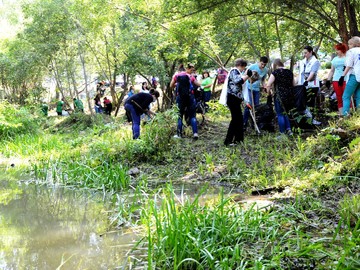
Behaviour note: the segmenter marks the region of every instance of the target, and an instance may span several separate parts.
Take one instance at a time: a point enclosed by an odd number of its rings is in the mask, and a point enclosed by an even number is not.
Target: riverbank
[[[65,118],[34,118],[32,122],[27,122],[33,132],[22,131],[11,137],[2,137],[2,158],[11,163],[11,159],[27,160],[29,165],[20,169],[31,173],[38,181],[61,184],[79,188],[88,188],[116,193],[131,190],[132,195],[118,203],[118,226],[131,226],[135,224],[142,228],[145,238],[139,246],[148,249],[147,265],[151,268],[203,269],[222,269],[226,267],[240,269],[278,268],[285,269],[355,269],[359,264],[359,215],[360,211],[359,186],[359,137],[360,127],[359,116],[340,120],[335,115],[327,114],[328,126],[309,134],[297,133],[292,137],[278,137],[273,133],[264,133],[260,136],[249,130],[243,144],[235,147],[223,147],[223,141],[229,120],[227,109],[213,103],[206,122],[199,130],[200,140],[192,141],[190,129],[186,131],[187,137],[180,140],[174,140],[176,115],[172,110],[159,114],[150,122],[142,126],[141,140],[131,140],[131,126],[122,118],[108,118],[78,114]],[[238,197],[224,194],[204,204],[194,200],[183,200],[174,194],[171,183],[190,183],[204,188],[208,185],[229,187],[245,194],[265,194],[273,204],[259,211],[256,206],[243,208],[244,201]],[[8,172],[16,171],[19,166],[7,167]]]

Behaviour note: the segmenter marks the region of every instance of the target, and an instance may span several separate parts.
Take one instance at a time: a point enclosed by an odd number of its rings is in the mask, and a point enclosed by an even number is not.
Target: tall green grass
[[[33,134],[38,132],[39,128],[38,128],[40,120],[36,115],[32,114],[30,110],[27,108],[8,103],[7,101],[0,101],[0,140],[11,139],[18,135],[23,134]]]
[[[87,159],[86,157],[81,159],[63,159],[59,161],[51,160],[33,164],[34,177],[45,182],[52,183],[59,183],[79,187],[97,189],[107,191],[116,191],[128,189],[130,182],[130,178],[127,174],[127,167],[121,165],[110,160]]]
[[[342,247],[330,248],[332,232],[324,235],[308,226],[311,222],[309,214],[320,210],[322,206],[320,202],[300,200],[288,205],[277,205],[269,209],[258,209],[254,205],[246,210],[239,204],[221,194],[217,202],[205,204],[200,203],[199,195],[192,199],[185,199],[175,194],[171,186],[164,188],[162,194],[157,194],[144,208],[142,214],[142,221],[147,229],[146,237],[148,250],[148,269],[312,269],[311,265],[320,269],[331,269],[336,266],[336,261],[331,259]]]
[[[320,199],[312,194],[298,196],[293,200],[280,202],[271,208],[265,209],[259,209],[254,205],[245,209],[238,203],[220,193],[219,200],[205,204],[200,202],[199,196],[191,199],[175,194],[170,184],[151,199],[143,209],[141,215],[143,223],[147,228],[145,245],[148,249],[147,260],[148,269],[357,269],[360,265],[359,251],[360,245],[359,231],[360,224],[358,220],[350,226],[346,221],[347,215],[337,213],[337,209],[327,208]],[[339,226],[328,224],[324,227],[328,217],[336,215],[340,218]],[[340,205],[358,205],[358,198],[346,199]]]

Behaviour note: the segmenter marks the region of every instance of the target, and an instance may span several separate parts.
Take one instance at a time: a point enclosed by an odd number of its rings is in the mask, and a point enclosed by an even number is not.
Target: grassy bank
[[[1,138],[0,142],[2,162],[8,171],[26,171],[42,182],[57,183],[81,188],[85,187],[117,193],[131,190],[131,196],[116,197],[118,225],[137,224],[142,229],[145,239],[138,245],[148,248],[147,266],[151,269],[354,269],[360,268],[360,200],[359,196],[360,154],[360,116],[356,115],[348,119],[331,118],[327,127],[310,134],[297,133],[293,138],[277,138],[273,133],[257,136],[250,132],[241,146],[225,148],[223,142],[229,119],[227,110],[214,104],[211,111],[207,116],[207,123],[199,129],[200,139],[194,142],[188,129],[189,138],[174,140],[176,113],[171,110],[157,115],[155,119],[142,127],[141,140],[131,140],[131,127],[122,117],[114,119],[102,115],[94,117],[88,115],[76,114],[66,117],[43,118],[33,110],[13,108],[12,114],[6,114],[9,104],[2,104]],[[260,210],[255,204],[248,208],[234,196],[221,194],[218,199],[204,203],[196,199],[179,198],[174,192],[171,183],[185,183],[201,185],[227,185],[248,194],[266,193],[272,204]]]

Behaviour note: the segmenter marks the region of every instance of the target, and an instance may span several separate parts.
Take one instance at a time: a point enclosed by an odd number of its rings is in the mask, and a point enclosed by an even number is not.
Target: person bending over
[[[155,90],[151,94],[142,92],[134,95],[128,98],[126,101],[124,106],[126,111],[127,115],[131,115],[133,139],[138,139],[140,136],[140,118],[141,114],[145,113],[155,115],[155,112],[152,111],[148,109],[150,104],[155,101],[156,101],[159,96],[160,96],[159,92]]]

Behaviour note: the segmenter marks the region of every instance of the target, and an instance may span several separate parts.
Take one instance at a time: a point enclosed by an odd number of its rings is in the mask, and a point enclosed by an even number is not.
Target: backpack
[[[177,77],[176,86],[177,93],[182,100],[186,100],[190,97],[192,88],[191,80],[189,76],[184,74]]]
[[[220,84],[224,84],[227,76],[228,74],[228,72],[224,69],[218,69],[217,72],[217,79],[218,85]]]

